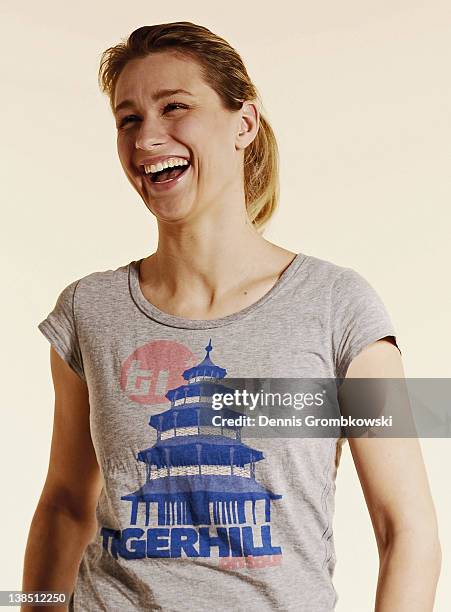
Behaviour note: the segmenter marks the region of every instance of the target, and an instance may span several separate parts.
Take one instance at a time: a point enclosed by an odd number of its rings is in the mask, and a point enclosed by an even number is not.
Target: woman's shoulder
[[[128,272],[131,262],[117,266],[105,269],[95,270],[84,275],[75,278],[60,290],[59,300],[69,300],[80,305],[94,301],[98,303],[102,300],[110,301],[119,295],[119,289],[128,284]]]
[[[332,287],[338,285],[354,284],[360,280],[365,281],[364,276],[353,267],[343,265],[330,260],[309,254],[305,254],[303,266],[304,270],[308,275],[310,281],[324,288],[328,286]]]
[[[368,274],[358,269],[360,266],[348,266],[340,264],[324,259],[309,255],[306,264],[309,268],[310,274],[314,284],[322,287],[323,290],[327,290],[330,298],[331,308],[345,309],[348,306],[354,306],[365,303],[369,309],[375,308],[384,309],[381,293],[380,282],[376,279],[371,278]]]
[[[81,277],[77,280],[85,285],[89,285],[90,284],[94,285],[98,283],[107,282],[111,282],[112,280],[121,279],[128,274],[128,269],[131,262],[127,262],[126,264],[123,264],[117,267],[105,268],[106,269],[95,270]]]

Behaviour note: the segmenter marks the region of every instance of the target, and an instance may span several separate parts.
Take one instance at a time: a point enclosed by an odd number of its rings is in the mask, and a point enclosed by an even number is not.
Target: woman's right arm
[[[54,420],[48,474],[31,523],[25,554],[22,591],[56,591],[71,594],[74,588],[81,559],[87,545],[95,534],[96,528],[95,509],[103,484],[90,433],[89,416],[89,398],[87,385],[58,354],[51,345],[50,358],[55,397]],[[43,606],[23,605],[20,612],[40,611]],[[50,608],[55,612],[69,609],[66,604]]]

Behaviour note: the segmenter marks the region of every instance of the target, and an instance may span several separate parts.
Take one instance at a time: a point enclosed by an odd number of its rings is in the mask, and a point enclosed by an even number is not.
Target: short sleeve
[[[375,290],[364,277],[351,268],[345,268],[337,277],[332,288],[331,307],[332,347],[336,378],[345,378],[349,366],[354,358],[368,345],[387,336],[391,337],[400,352],[396,337],[396,332],[390,317],[382,300]]]
[[[63,289],[58,297],[54,308],[43,321],[38,324],[38,328],[54,347],[57,352],[82,379],[86,381],[83,365],[82,355],[78,337],[75,316],[75,296],[77,287],[79,280],[76,280]]]

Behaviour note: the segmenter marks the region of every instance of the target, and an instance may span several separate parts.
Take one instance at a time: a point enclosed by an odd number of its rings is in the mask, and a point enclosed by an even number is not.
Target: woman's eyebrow
[[[193,97],[193,94],[186,90],[178,88],[180,89],[161,89],[156,91],[152,96],[152,101],[156,102],[163,98],[182,93]],[[119,103],[115,108],[116,113],[123,108],[133,106],[133,100],[126,99]]]

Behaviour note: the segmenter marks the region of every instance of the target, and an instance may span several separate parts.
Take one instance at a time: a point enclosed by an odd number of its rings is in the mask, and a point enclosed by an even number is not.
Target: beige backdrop
[[[258,87],[279,142],[281,157],[281,205],[265,237],[285,247],[355,268],[369,280],[384,299],[397,329],[408,377],[450,377],[450,179],[450,4],[444,0],[356,0],[277,3],[193,0],[186,2],[113,1],[31,2],[3,5],[1,146],[3,150],[3,265],[5,276],[2,310],[3,442],[1,446],[2,534],[1,589],[20,589],[23,555],[29,524],[46,475],[53,413],[53,394],[49,366],[49,344],[35,327],[53,306],[59,292],[69,282],[93,271],[113,268],[150,253],[156,245],[156,223],[122,173],[115,149],[115,128],[106,100],[98,91],[96,79],[100,52],[141,25],[187,19],[207,26],[237,47]],[[370,520],[349,450],[346,445],[337,480],[335,538],[338,559],[334,583],[340,596],[337,612],[371,611],[377,577],[377,553]],[[422,440],[440,524],[444,561],[435,610],[447,612],[451,595],[448,554],[450,550],[450,440]]]

